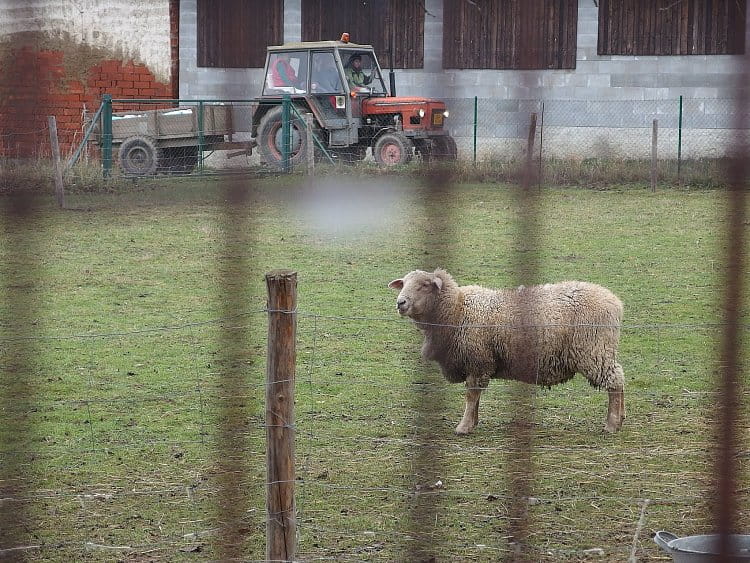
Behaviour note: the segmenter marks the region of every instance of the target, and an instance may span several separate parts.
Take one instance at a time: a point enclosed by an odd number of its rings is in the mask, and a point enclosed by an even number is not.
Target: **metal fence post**
[[[105,93],[102,97],[102,105],[103,107],[101,116],[102,122],[102,141],[102,153],[103,175],[106,178],[110,177],[113,164],[112,153],[112,96]]]
[[[204,103],[201,99],[198,104],[198,149],[199,171],[202,172],[203,170],[203,155],[205,144],[204,121]]]
[[[474,98],[474,109],[473,132],[473,161],[475,165],[477,161],[477,133],[478,111],[478,98],[476,95]]]
[[[291,113],[291,98],[288,94],[283,96],[282,103],[282,171],[288,174],[291,170],[290,156],[291,148],[290,137],[291,129],[290,125]]]

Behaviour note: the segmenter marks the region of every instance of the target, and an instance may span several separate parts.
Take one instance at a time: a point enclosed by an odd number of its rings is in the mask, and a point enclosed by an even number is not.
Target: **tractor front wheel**
[[[377,139],[373,148],[373,155],[377,163],[386,167],[401,165],[408,163],[412,159],[414,148],[412,141],[401,133],[397,132],[390,132],[382,135]]]

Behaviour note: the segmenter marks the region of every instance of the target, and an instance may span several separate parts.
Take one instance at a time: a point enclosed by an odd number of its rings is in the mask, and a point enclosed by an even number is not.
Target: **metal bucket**
[[[658,531],[654,537],[654,541],[665,551],[671,554],[675,563],[694,563],[720,561],[720,548],[719,544],[720,538],[719,534],[690,536],[681,538],[665,531]],[[750,535],[731,535],[731,547],[728,561],[737,562],[750,562]]]

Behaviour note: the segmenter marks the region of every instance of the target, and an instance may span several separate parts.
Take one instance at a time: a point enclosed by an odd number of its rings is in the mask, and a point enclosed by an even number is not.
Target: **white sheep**
[[[460,287],[446,271],[437,268],[433,273],[417,270],[389,283],[389,288],[400,290],[397,300],[397,312],[412,319],[424,335],[422,357],[438,362],[444,376],[449,382],[466,384],[466,402],[463,417],[456,429],[457,434],[468,434],[477,426],[480,395],[492,378],[510,379],[549,387],[567,381],[577,373],[584,375],[593,387],[608,389],[609,401],[605,432],[619,431],[625,417],[623,368],[616,362],[623,308],[621,301],[608,289],[594,284],[578,281],[496,290],[473,285]]]

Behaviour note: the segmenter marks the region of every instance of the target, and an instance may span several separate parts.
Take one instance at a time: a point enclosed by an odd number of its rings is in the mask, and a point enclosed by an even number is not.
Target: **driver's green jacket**
[[[365,75],[364,71],[360,70],[358,71],[350,67],[346,69],[346,73],[347,79],[351,86],[362,87],[368,84],[372,81],[372,76]]]

